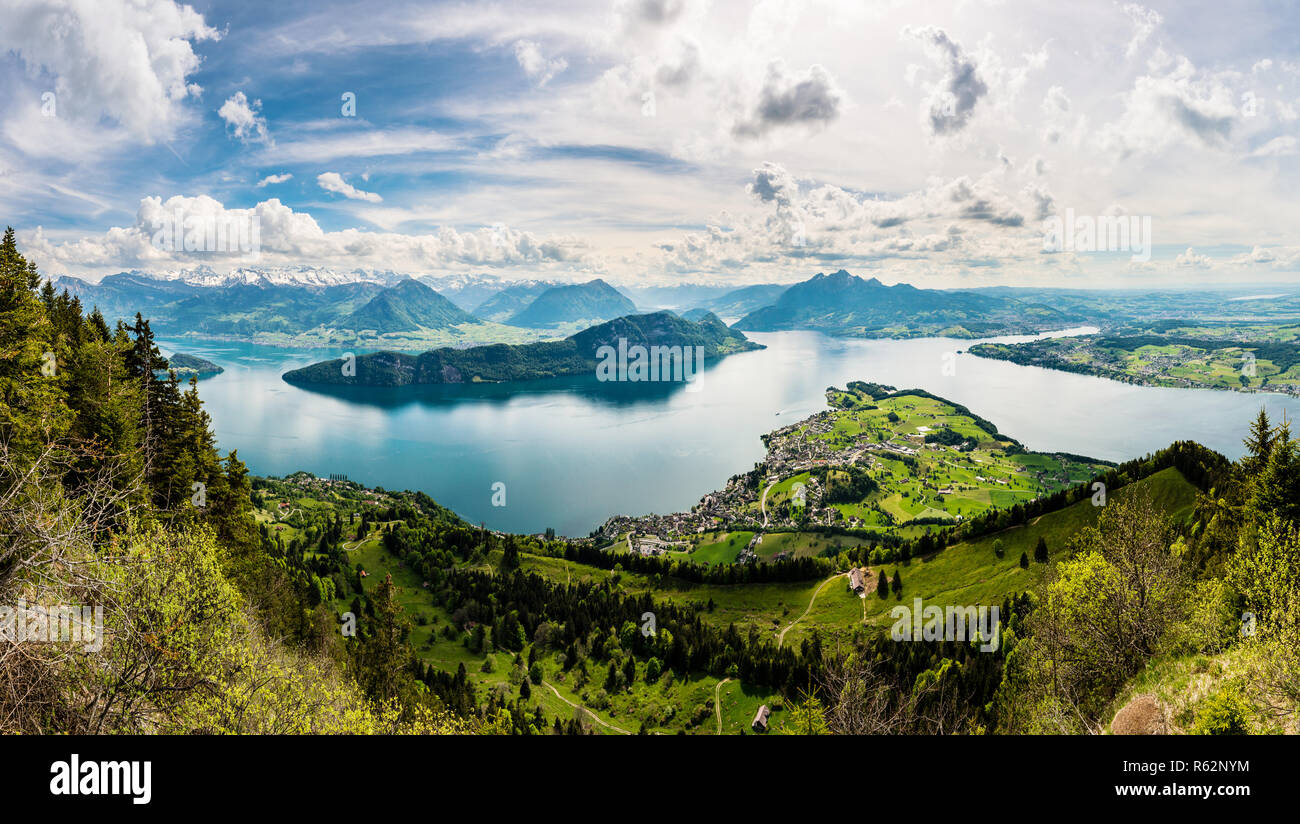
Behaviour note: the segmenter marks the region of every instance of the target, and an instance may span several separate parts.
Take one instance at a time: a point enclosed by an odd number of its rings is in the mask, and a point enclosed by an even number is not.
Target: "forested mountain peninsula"
[[[700,347],[702,361],[707,362],[734,353],[763,348],[709,314],[697,322],[686,320],[669,311],[622,317],[584,330],[562,340],[518,345],[498,344],[461,349],[441,348],[415,356],[392,352],[380,352],[357,357],[353,365],[342,359],[321,362],[285,373],[284,381],[295,384],[321,384],[383,386],[519,381],[568,375],[595,374],[601,347],[658,347]]]

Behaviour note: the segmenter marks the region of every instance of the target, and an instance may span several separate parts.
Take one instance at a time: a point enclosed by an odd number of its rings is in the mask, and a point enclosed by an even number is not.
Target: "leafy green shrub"
[[[1239,688],[1229,686],[1206,698],[1199,707],[1190,732],[1194,735],[1234,735],[1249,734],[1249,717],[1252,712],[1252,707]]]

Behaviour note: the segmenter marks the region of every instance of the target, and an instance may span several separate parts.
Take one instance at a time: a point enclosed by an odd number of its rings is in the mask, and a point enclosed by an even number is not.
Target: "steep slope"
[[[558,285],[552,282],[542,281],[526,281],[512,284],[484,301],[472,310],[474,315],[485,320],[503,323],[524,310],[538,297],[549,289]]]
[[[339,327],[356,331],[373,330],[381,334],[411,331],[418,329],[441,329],[468,323],[481,323],[479,319],[460,309],[427,285],[409,278],[376,294],[366,305],[337,321]]]
[[[776,303],[784,292],[791,287],[787,284],[758,284],[740,288],[712,300],[705,302],[701,306],[721,316],[741,317]]]

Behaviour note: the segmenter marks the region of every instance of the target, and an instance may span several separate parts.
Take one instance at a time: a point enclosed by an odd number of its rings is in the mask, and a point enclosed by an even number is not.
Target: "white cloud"
[[[401,156],[424,152],[440,152],[461,148],[461,143],[451,136],[420,127],[401,127],[389,129],[364,128],[363,124],[357,124],[362,127],[342,127],[324,134],[314,134],[296,139],[285,139],[285,130],[281,130],[281,141],[263,150],[258,159],[266,163],[321,163],[342,158]]]
[[[293,178],[292,173],[278,173],[269,175],[258,181],[255,188],[264,188],[269,185],[273,185],[285,182]]]
[[[378,194],[358,189],[344,181],[340,174],[336,172],[326,172],[318,175],[317,180],[320,187],[328,191],[340,194],[349,199],[360,200],[373,203],[380,203],[383,198]]]
[[[1200,73],[1187,58],[1179,58],[1165,74],[1139,76],[1124,99],[1125,110],[1117,120],[1104,126],[1098,136],[1101,148],[1127,154],[1132,152],[1155,153],[1179,143],[1205,147],[1226,147],[1242,114],[1237,104],[1238,96],[1227,84],[1225,77]]]
[[[705,231],[658,243],[663,265],[676,272],[728,272],[769,265],[802,269],[804,278],[812,273],[806,269],[826,261],[842,265],[887,262],[898,269],[935,265],[961,266],[974,259],[998,261],[997,265],[1036,262],[1042,239],[1037,223],[1030,223],[1027,214],[1038,220],[1052,207],[1052,195],[1039,184],[1026,185],[1018,191],[1006,192],[996,182],[1007,174],[1002,168],[978,177],[933,178],[924,188],[889,199],[868,196],[825,183],[802,182],[780,164],[767,162],[755,169],[747,190],[757,203],[770,209],[752,216],[714,220]]]
[[[1184,252],[1179,254],[1175,260],[1177,266],[1183,267],[1203,269],[1208,268],[1212,265],[1212,261],[1208,256],[1201,254],[1195,252],[1193,248],[1189,247]]]
[[[528,40],[519,40],[514,43],[514,53],[517,61],[528,77],[539,87],[545,86],[552,78],[566,69],[568,65],[567,61],[561,57],[548,59],[542,54],[540,46],[535,42]]]
[[[168,139],[184,116],[180,104],[199,95],[201,89],[189,80],[200,64],[192,44],[220,37],[191,6],[178,4],[172,0],[47,0],[40,2],[7,3],[0,31],[0,51],[14,51],[34,74],[42,71],[53,76],[60,116],[91,124],[103,116],[113,120],[136,140],[148,143]]]
[[[1126,48],[1126,56],[1133,57],[1146,42],[1155,30],[1163,21],[1162,16],[1157,12],[1134,3],[1130,3],[1123,6],[1123,11],[1130,19],[1133,26],[1132,36]]]
[[[464,232],[445,225],[432,234],[405,234],[347,229],[327,233],[309,214],[292,210],[277,198],[261,202],[249,209],[230,209],[211,197],[147,197],[141,200],[133,225],[112,228],[101,234],[60,242],[51,238],[41,227],[21,235],[24,252],[47,274],[128,266],[162,270],[199,264],[232,267],[249,262],[246,253],[175,252],[154,242],[159,228],[175,222],[178,214],[184,222],[200,227],[210,223],[252,221],[258,228],[259,246],[256,262],[266,265],[317,265],[349,268],[365,266],[418,273],[488,267],[530,267],[539,271],[589,271],[600,262],[592,260],[585,242],[571,236],[541,236],[500,224]]]
[[[224,102],[218,110],[219,115],[233,130],[234,137],[245,143],[269,143],[270,139],[265,118],[258,113],[261,106],[261,100],[249,101],[243,91],[238,91]]]
[[[932,135],[946,135],[961,131],[971,119],[976,105],[989,91],[973,58],[968,55],[959,43],[952,39],[944,29],[932,25],[918,28],[905,27],[902,33],[904,37],[917,39],[923,43],[927,54],[943,71],[941,79],[930,87],[930,93],[922,111]]]

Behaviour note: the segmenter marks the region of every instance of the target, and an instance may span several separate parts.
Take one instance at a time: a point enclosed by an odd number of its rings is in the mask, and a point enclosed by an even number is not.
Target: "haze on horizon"
[[[549,3],[377,3],[363,16],[327,2],[177,4],[174,0],[9,0],[0,29],[0,210],[42,272],[96,278],[116,271],[300,265],[427,274],[488,273],[505,279],[606,280],[624,284],[793,282],[834,270],[930,288],[1018,285],[1088,288],[1294,282],[1300,263],[1294,196],[1300,176],[1300,12],[1266,3],[1062,3],[635,0]],[[236,254],[170,252],[153,242],[154,226],[177,212],[257,221],[262,252],[254,264]],[[1150,219],[1150,255],[1044,249],[1044,220],[1073,214]]]

